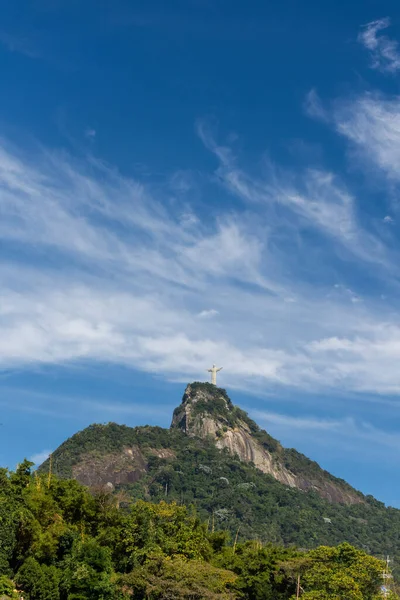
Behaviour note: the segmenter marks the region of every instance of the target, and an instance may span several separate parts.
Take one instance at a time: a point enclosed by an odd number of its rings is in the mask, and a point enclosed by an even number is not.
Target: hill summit
[[[287,450],[276,440],[263,430],[241,409],[232,403],[225,390],[208,383],[195,382],[187,386],[181,405],[174,410],[171,428],[177,428],[189,436],[211,439],[220,450],[225,448],[233,455],[238,456],[241,461],[254,464],[258,470],[270,475],[283,484],[306,491],[313,490],[328,501],[350,504],[363,502],[362,495],[342,480],[336,478],[320,468],[317,464],[294,450]]]

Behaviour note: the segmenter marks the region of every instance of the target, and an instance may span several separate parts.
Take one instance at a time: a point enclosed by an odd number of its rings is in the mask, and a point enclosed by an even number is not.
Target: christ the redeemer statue
[[[217,369],[214,363],[213,366],[211,369],[207,369],[209,370],[207,371],[211,373],[211,383],[214,385],[216,385],[216,374],[224,367],[218,368]]]

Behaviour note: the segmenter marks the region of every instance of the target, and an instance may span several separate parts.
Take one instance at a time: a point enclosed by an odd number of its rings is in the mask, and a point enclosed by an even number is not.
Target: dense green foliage
[[[0,469],[0,596],[13,597],[15,586],[25,600],[132,600],[203,599],[294,600],[299,575],[303,600],[374,600],[378,598],[383,563],[348,544],[343,544],[335,548],[322,547],[306,552],[259,542],[229,543],[227,533],[202,521],[195,509],[164,502],[156,504],[139,500],[122,509],[117,495],[101,490],[91,493],[74,480],[59,479],[52,475],[30,474],[31,463],[25,462],[13,474]]]

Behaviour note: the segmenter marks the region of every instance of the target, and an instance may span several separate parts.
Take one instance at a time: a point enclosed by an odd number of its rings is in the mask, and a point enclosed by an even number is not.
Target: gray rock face
[[[255,423],[250,420],[244,412],[233,406],[225,391],[210,384],[195,383],[187,386],[181,405],[174,412],[171,427],[181,429],[186,435],[212,439],[218,448],[227,448],[232,455],[237,455],[243,462],[251,462],[261,471],[272,476],[283,484],[306,491],[313,490],[330,501],[348,504],[363,502],[362,496],[345,483],[332,477],[315,464],[299,454],[300,472],[288,468],[285,464],[285,449],[265,432],[261,431]]]
[[[147,469],[147,463],[140,449],[136,447],[125,448],[122,452],[110,453],[100,456],[95,453],[90,453],[85,455],[84,459],[73,466],[73,477],[83,484],[92,487],[113,488],[121,484],[134,483],[140,479]]]
[[[243,422],[233,429],[228,429],[216,442],[217,447],[222,448],[226,448],[234,455],[238,455],[240,459],[245,462],[252,462],[257,468],[263,472],[271,475],[279,481],[291,487],[297,487],[296,476],[279,463],[272,454],[262,447],[260,443],[252,437],[250,432],[246,429],[246,424]]]
[[[205,438],[211,437],[219,449],[227,448],[233,455],[237,455],[243,462],[253,462],[256,467],[265,473],[269,474],[283,483],[292,487],[296,487],[296,476],[278,463],[272,455],[253,437],[247,423],[234,415],[234,406],[217,387],[214,393],[207,383],[200,387],[188,385],[181,405],[174,414],[171,427],[176,427],[184,431],[187,435]],[[213,406],[217,403],[222,410],[213,411]]]
[[[102,488],[111,491],[122,484],[131,484],[139,481],[148,469],[148,463],[146,457],[138,446],[124,447],[123,450],[104,454],[99,454],[95,452],[85,454],[84,458],[76,463],[72,468],[72,476],[81,483],[91,488]],[[172,459],[176,456],[173,450],[166,448],[159,449],[149,448],[146,455],[156,456],[163,459]]]

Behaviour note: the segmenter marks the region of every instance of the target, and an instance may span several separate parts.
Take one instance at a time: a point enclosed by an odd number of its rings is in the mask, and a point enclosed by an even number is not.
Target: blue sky
[[[224,366],[218,383],[265,428],[287,446],[294,446],[364,492],[400,508],[400,306],[400,92],[400,12],[396,2],[319,3],[200,0],[161,2],[46,0],[1,2],[0,41],[0,464],[12,467],[25,456],[39,460],[72,434],[93,422],[167,425],[188,381],[207,379],[206,369],[214,362]]]

